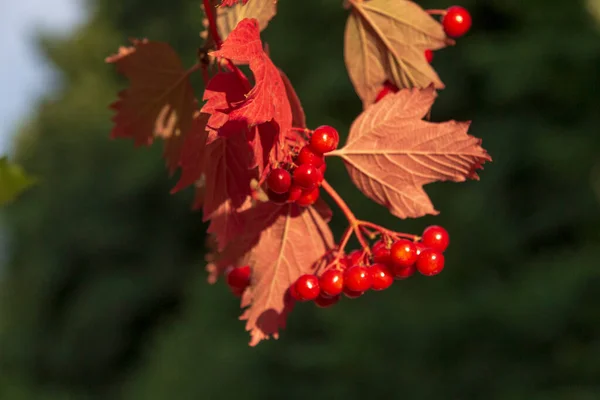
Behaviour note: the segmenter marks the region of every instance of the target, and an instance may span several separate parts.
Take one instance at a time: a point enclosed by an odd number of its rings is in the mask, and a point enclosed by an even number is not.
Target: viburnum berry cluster
[[[112,138],[132,138],[137,146],[148,146],[158,138],[164,142],[164,156],[169,174],[179,171],[179,178],[171,193],[193,186],[195,193],[193,208],[202,210],[203,221],[209,221],[210,251],[206,258],[210,284],[223,275],[232,293],[241,298],[242,316],[254,345],[269,337],[277,338],[296,302],[312,301],[322,308],[332,305],[342,297],[358,298],[367,290],[385,290],[396,280],[406,279],[417,271],[426,276],[438,275],[445,266],[444,253],[449,244],[448,232],[440,226],[428,226],[420,235],[398,232],[359,218],[325,177],[328,157],[342,159],[352,183],[366,196],[400,219],[439,214],[422,187],[437,181],[461,181],[478,178],[477,171],[492,158],[481,146],[481,140],[468,134],[470,122],[429,122],[437,92],[445,86],[431,64],[434,52],[455,44],[454,38],[464,35],[472,25],[471,17],[465,9],[454,5],[445,10],[424,10],[416,2],[405,0],[345,0],[348,17],[344,38],[344,55],[347,72],[364,109],[341,136],[335,127],[323,125],[309,130],[301,102],[286,74],[276,66],[259,34],[276,14],[277,0],[203,0],[204,19],[204,45],[198,50],[196,63],[187,70],[169,44],[141,38],[106,59],[131,81],[110,107],[115,111]],[[325,192],[349,224],[337,242],[329,226],[333,213],[320,194]],[[205,81],[201,99],[196,97],[189,77],[197,72]],[[347,247],[353,237],[360,246],[350,252]],[[248,65],[251,76],[239,68]]]

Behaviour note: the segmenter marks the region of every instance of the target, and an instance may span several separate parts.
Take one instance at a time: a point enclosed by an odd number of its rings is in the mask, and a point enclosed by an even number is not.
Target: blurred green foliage
[[[19,165],[9,162],[7,157],[0,157],[0,206],[7,204],[15,199],[22,192],[35,183],[35,179],[27,175],[23,169]]]
[[[494,159],[481,173],[481,182],[435,184],[426,188],[441,215],[414,220],[390,220],[388,212],[363,197],[350,183],[340,162],[332,162],[327,175],[360,216],[399,230],[419,232],[430,223],[443,224],[452,234],[445,272],[436,278],[413,277],[389,290],[322,310],[306,304],[296,308],[281,339],[249,348],[237,304],[222,284],[208,286],[203,268],[204,225],[199,214],[188,211],[192,193],[168,195],[175,180],[167,177],[158,147],[135,151],[130,141],[108,141],[111,115],[107,107],[125,83],[103,60],[130,36],[169,41],[190,64],[200,43],[201,15],[198,1],[98,0],[91,2],[89,21],[69,37],[44,37],[39,48],[60,74],[60,88],[40,101],[17,141],[17,161],[43,181],[4,210],[3,220],[10,234],[8,263],[3,267],[0,291],[0,398],[5,399],[258,399],[362,399],[366,398],[445,399],[583,400],[600,398],[600,210],[599,137],[600,31],[583,1],[464,0],[460,3],[473,11],[473,32],[436,56],[434,64],[447,85],[433,109],[433,120],[473,120],[471,132],[480,137]],[[346,132],[361,107],[344,70],[342,47],[345,13],[338,1],[281,1],[278,14],[264,34],[274,60],[289,76],[305,106],[309,125],[331,124]],[[419,2],[426,8],[443,8],[450,4],[435,0]],[[338,235],[345,225],[338,211],[332,225]]]

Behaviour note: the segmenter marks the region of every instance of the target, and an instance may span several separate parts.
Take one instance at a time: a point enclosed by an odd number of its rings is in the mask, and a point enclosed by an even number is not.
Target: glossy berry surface
[[[412,276],[416,271],[417,270],[415,265],[411,265],[413,266],[407,267],[392,266],[392,269],[395,279],[400,280],[406,279]]]
[[[319,154],[323,154],[334,150],[338,147],[339,141],[339,135],[336,129],[330,126],[325,125],[319,127],[315,129],[310,139],[310,148],[315,152]]]
[[[315,275],[310,274],[306,274],[299,277],[295,284],[295,294],[298,300],[303,301],[311,301],[317,298],[320,293],[320,289],[318,279]]]
[[[295,161],[298,165],[307,164],[312,165],[316,167],[321,167],[324,163],[324,159],[323,155],[315,152],[308,146],[303,146],[300,151]]]
[[[344,276],[344,287],[354,292],[363,292],[371,288],[372,284],[372,277],[370,269],[366,267],[362,266],[352,266],[345,271]]]
[[[390,262],[390,249],[387,248],[385,242],[379,239],[372,247],[372,251],[373,261],[376,263],[381,263],[386,264]]]
[[[391,93],[396,93],[398,90],[398,88],[390,82],[386,81],[383,86],[383,87],[377,95],[375,99],[375,103],[379,102],[382,99],[386,96]]]
[[[344,275],[342,271],[329,269],[324,272],[319,279],[319,283],[320,287],[322,293],[328,296],[334,296],[338,295],[343,292],[344,282]]]
[[[298,205],[303,207],[307,207],[315,203],[318,199],[320,195],[320,187],[316,187],[312,189],[307,191],[303,191],[299,198],[295,201]]]
[[[326,308],[331,306],[335,304],[340,300],[341,296],[339,295],[331,297],[320,294],[314,301],[317,306],[321,308]]]
[[[313,189],[317,184],[319,180],[322,176],[319,170],[314,166],[310,164],[302,164],[295,169],[293,175],[293,181],[294,185],[298,186],[303,189]]]
[[[433,276],[439,274],[443,270],[445,262],[444,256],[441,252],[431,249],[424,249],[419,256],[416,265],[417,270],[423,275],[428,276]]]
[[[226,280],[229,287],[233,289],[245,289],[249,285],[250,281],[250,275],[251,271],[250,266],[243,266],[235,268],[235,267],[231,268],[227,271]]]
[[[289,191],[289,195],[288,196],[287,201],[291,202],[295,202],[296,201],[302,196],[303,192],[302,188],[298,187],[299,186],[292,185]]]
[[[414,264],[417,260],[417,250],[415,244],[409,240],[401,239],[393,244],[390,250],[390,260],[393,265],[400,267],[409,267]]]
[[[442,24],[445,32],[448,36],[456,38],[460,37],[464,35],[468,32],[471,27],[472,23],[472,18],[469,12],[464,8],[460,6],[452,6],[447,9],[446,13],[442,19]]]
[[[433,51],[429,49],[426,49],[424,53],[426,59],[428,63],[431,63],[433,61],[434,55]]]
[[[363,260],[364,252],[363,250],[356,249],[349,253],[346,258],[347,260],[347,266],[350,267],[358,264]]]
[[[424,246],[438,251],[443,252],[448,248],[450,240],[447,230],[440,226],[433,225],[426,228],[423,232],[421,241]]]
[[[267,178],[267,184],[269,189],[275,193],[280,194],[285,193],[289,190],[292,183],[291,174],[286,170],[281,168],[277,168],[272,170],[269,174]]]
[[[353,291],[349,289],[346,287],[345,286],[343,292],[346,297],[350,299],[354,299],[358,298],[364,294],[364,292],[360,291]]]
[[[372,290],[379,291],[389,288],[392,284],[394,280],[394,276],[392,272],[387,265],[378,263],[371,265],[370,269],[372,277]]]

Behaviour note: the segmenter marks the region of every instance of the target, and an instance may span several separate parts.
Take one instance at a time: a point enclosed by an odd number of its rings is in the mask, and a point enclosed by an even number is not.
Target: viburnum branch
[[[361,229],[366,230],[371,239],[373,239],[379,234],[391,237],[392,239],[397,240],[402,238],[412,240],[410,241],[418,242],[421,238],[417,235],[393,231],[371,222],[362,220],[357,221]]]
[[[370,248],[360,229],[360,221],[356,217],[347,204],[332,186],[325,180],[321,183],[323,188],[332,198],[344,214],[349,222],[349,228],[351,228],[360,244],[366,253],[370,256]]]
[[[211,35],[215,43],[216,49],[221,49],[222,41],[218,32],[216,20],[214,11],[214,7],[212,5],[210,0],[203,0],[204,11],[208,21],[208,28]]]

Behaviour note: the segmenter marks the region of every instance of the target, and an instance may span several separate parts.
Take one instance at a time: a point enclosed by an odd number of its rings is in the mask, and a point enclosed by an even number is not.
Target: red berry
[[[302,301],[296,289],[296,285],[294,284],[292,284],[288,289],[286,293],[286,297],[288,296],[297,301]]]
[[[271,201],[276,204],[286,204],[288,201],[290,193],[288,192],[279,194],[274,192],[269,188],[267,190],[267,195],[270,201]]]
[[[302,188],[298,187],[299,186],[292,185],[291,189],[290,187],[289,195],[287,199],[288,202],[295,202],[302,196],[303,192]]]
[[[313,151],[310,146],[303,146],[300,151],[295,161],[298,165],[307,164],[312,165],[316,167],[321,167],[324,163],[324,158],[322,154],[319,154]]]
[[[370,269],[372,277],[372,289],[376,291],[384,290],[388,288],[392,285],[394,278],[393,274],[389,267],[384,264],[376,263],[371,266]]]
[[[347,266],[350,267],[361,263],[364,258],[364,251],[362,250],[356,249],[358,250],[354,250],[347,255]]]
[[[450,6],[446,11],[446,13],[442,19],[442,24],[445,32],[448,36],[456,38],[462,36],[468,32],[471,27],[472,23],[472,19],[470,13],[464,8],[460,6]]]
[[[292,182],[290,173],[286,170],[281,168],[272,169],[267,178],[267,184],[269,188],[275,193],[281,194],[287,192],[290,188]]]
[[[413,275],[416,271],[416,267],[417,266],[413,265],[412,266],[403,268],[396,266],[392,266],[395,279],[400,280],[406,279]]]
[[[326,308],[331,306],[335,304],[340,300],[341,296],[339,295],[331,297],[320,294],[314,301],[317,306],[321,308]]]
[[[327,167],[326,163],[324,162],[319,168],[319,169],[321,173],[322,177],[324,177]]]
[[[390,249],[387,248],[386,244],[383,240],[379,240],[372,246],[372,250],[373,260],[376,263],[380,263],[385,264],[389,263],[391,258],[390,255]]]
[[[232,292],[235,297],[240,297],[242,296],[244,291],[245,291],[245,288],[236,288],[230,287],[231,292]]]
[[[329,269],[324,272],[321,276],[319,280],[319,285],[322,293],[328,296],[335,296],[341,293],[343,289],[344,285],[343,272],[338,270]]]
[[[449,242],[449,235],[446,229],[440,226],[433,225],[426,228],[423,232],[422,237],[422,241],[423,245],[432,249],[436,250],[440,252],[444,252],[448,248]]]
[[[307,191],[303,191],[299,198],[297,199],[296,200],[296,204],[303,207],[307,207],[315,203],[318,199],[320,195],[320,187],[316,187],[312,189]]]
[[[368,268],[363,266],[355,265],[345,270],[344,277],[344,286],[350,290],[356,292],[363,292],[371,288],[372,284],[372,277],[371,272]]]
[[[319,282],[317,276],[310,274],[306,274],[299,277],[295,284],[295,291],[300,301],[309,301],[313,300],[317,298],[320,292]]]
[[[246,265],[241,267],[231,267],[227,269],[226,274],[226,280],[229,287],[233,289],[240,289],[244,290],[250,283],[250,275],[251,271],[250,266]]]
[[[445,261],[444,255],[440,252],[433,249],[425,249],[420,254],[416,263],[416,267],[421,274],[427,276],[431,276],[439,274],[443,270]]]
[[[361,291],[354,291],[349,289],[345,286],[343,290],[344,295],[348,298],[353,299],[355,299],[363,295],[365,293]]]
[[[391,93],[396,93],[398,90],[398,88],[390,82],[389,81],[385,81],[383,85],[383,87],[377,95],[375,101],[375,103],[379,102],[382,99],[387,95]]]
[[[416,247],[414,243],[408,240],[404,239],[400,239],[391,246],[390,253],[390,259],[392,264],[399,267],[403,268],[409,267],[415,263],[417,259],[417,251]]]
[[[293,178],[294,184],[304,189],[313,189],[317,184],[321,176],[321,174],[318,168],[310,164],[302,164],[295,169],[293,174]]]
[[[424,250],[428,248],[428,247],[423,244],[422,242],[417,242],[416,241],[415,246],[417,250],[417,256]]]
[[[330,126],[324,125],[315,129],[310,139],[310,146],[313,151],[317,153],[322,154],[335,150],[338,146],[339,142],[339,135],[336,129]]]
[[[424,51],[425,57],[428,63],[431,63],[434,57],[434,54],[432,50],[428,49]]]

